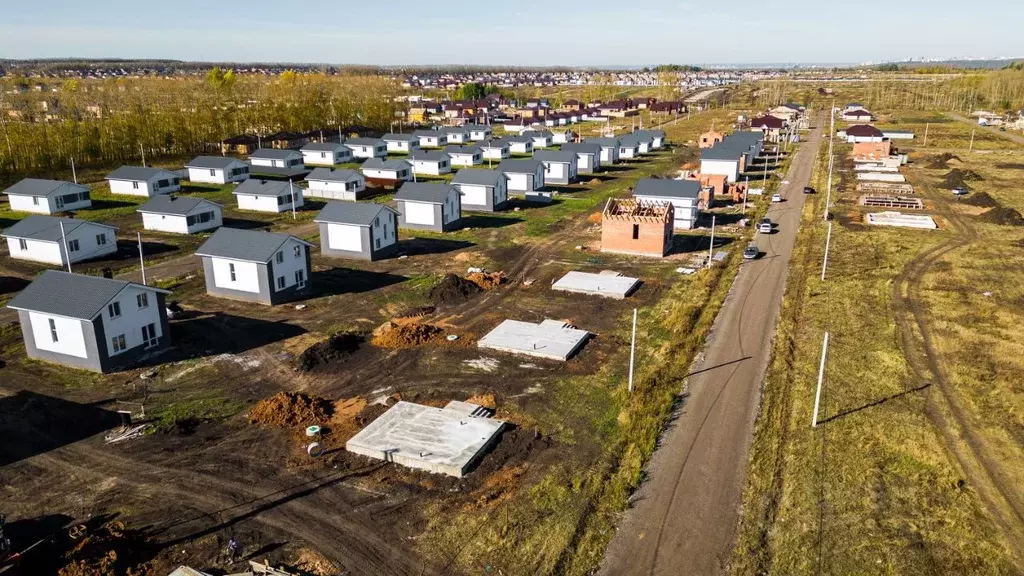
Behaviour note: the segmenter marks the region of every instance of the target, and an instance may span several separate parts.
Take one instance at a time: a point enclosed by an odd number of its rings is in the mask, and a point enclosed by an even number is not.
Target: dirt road
[[[947,113],[948,116],[956,120],[970,124],[980,129],[1011,140],[1017,143],[1024,144],[1024,135],[1008,131],[1000,131],[997,127],[977,125],[977,122],[958,114],[951,113]]]
[[[804,201],[802,189],[809,181],[822,135],[822,118],[795,155],[781,192],[786,201],[772,206],[767,215],[779,225],[772,235],[760,234],[756,242],[763,256],[744,264],[709,336],[709,342],[684,388],[682,403],[670,428],[663,434],[659,448],[647,470],[649,478],[636,495],[608,549],[600,574],[609,576],[634,575],[706,575],[722,573],[733,548],[746,467],[761,386],[769,360],[771,344],[784,292],[786,275]]]

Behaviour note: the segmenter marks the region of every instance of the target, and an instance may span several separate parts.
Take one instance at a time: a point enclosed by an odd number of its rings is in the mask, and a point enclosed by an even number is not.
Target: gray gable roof
[[[284,234],[253,230],[246,230],[221,227],[195,252],[196,256],[203,256],[225,258],[251,262],[264,263],[269,262],[285,242],[293,238],[299,242],[309,246],[309,244],[296,237]]]
[[[318,181],[345,182],[353,180],[357,180],[361,178],[361,174],[355,170],[347,169],[338,169],[332,168],[320,167],[315,169],[306,177],[305,181]]]
[[[477,144],[482,148],[503,148],[509,145],[509,138],[496,138]]]
[[[464,146],[452,145],[444,147],[444,153],[451,155],[452,154],[466,154],[471,155],[476,154],[481,152],[480,148],[476,146]]]
[[[398,170],[409,169],[411,165],[406,160],[398,159],[392,159],[370,158],[365,161],[362,165],[362,169],[393,170]]]
[[[345,148],[345,145],[338,143],[327,142],[323,143],[310,143],[302,147],[300,151],[307,152],[333,152],[341,148]]]
[[[373,147],[382,144],[383,140],[375,138],[353,138],[345,141],[345,145],[369,146]]]
[[[88,191],[87,187],[65,181],[29,178],[25,178],[5,190],[5,193],[9,195],[20,195],[27,196],[48,197],[58,194],[70,193],[71,190],[83,191]]]
[[[101,223],[89,222],[84,220],[43,215],[30,215],[3,231],[2,237],[24,238],[52,242],[61,242],[61,224],[63,224],[65,235],[83,225],[92,224],[113,230],[117,228]]]
[[[390,134],[385,134],[382,138],[385,142],[389,141],[400,142],[405,142],[418,141],[418,137],[412,134],[396,133],[388,133]]]
[[[205,204],[220,207],[220,205],[211,201],[201,198],[185,196],[163,195],[159,195],[152,198],[147,202],[138,208],[136,212],[145,213],[165,214],[174,215],[186,215],[199,206]]]
[[[402,186],[394,197],[397,201],[405,201],[420,202],[438,204],[444,203],[453,188],[450,184],[440,183],[407,183]]]
[[[523,173],[534,174],[540,169],[542,169],[542,164],[539,160],[533,159],[508,159],[502,161],[498,167],[498,171],[509,173]]]
[[[544,162],[557,162],[570,164],[576,161],[576,154],[571,151],[542,150],[534,152],[534,159]]]
[[[446,160],[450,160],[450,158],[446,152],[442,151],[419,151],[411,154],[409,157],[409,161],[419,161],[440,162]]]
[[[441,131],[447,134],[452,133],[459,133],[468,134],[469,130],[463,126],[449,126],[447,127],[442,127]]]
[[[285,160],[301,155],[300,153],[293,150],[283,149],[261,148],[256,150],[249,155],[250,158],[269,159]]]
[[[110,301],[126,287],[130,285],[169,295],[166,290],[135,284],[127,281],[77,274],[54,270],[45,270],[28,286],[19,293],[7,306],[12,309],[32,311],[83,320],[91,320],[101,313]]]
[[[525,135],[521,135],[511,136],[507,138],[509,143],[533,143],[533,137],[523,134]]]
[[[524,136],[528,136],[532,138],[541,137],[545,137],[549,138],[553,136],[552,132],[548,130],[526,130],[521,134]]]
[[[656,179],[646,178],[638,181],[633,192],[633,196],[653,196],[671,198],[687,198],[696,199],[701,189],[700,184],[694,180],[684,180]]]
[[[417,130],[412,133],[418,137],[436,137],[445,136],[446,134],[445,132],[434,130]]]
[[[702,149],[700,158],[703,160],[726,160],[737,161],[747,151],[738,149],[732,146],[723,146],[719,143],[711,148]]]
[[[249,195],[280,196],[289,195],[293,193],[297,195],[301,194],[301,188],[295,187],[289,188],[289,181],[279,181],[255,179],[249,178],[234,188],[233,194],[238,195]]]
[[[122,166],[106,176],[106,180],[148,181],[157,176],[166,175],[172,178],[177,177],[177,175],[167,170],[147,167],[127,166]]]
[[[388,206],[382,204],[362,202],[328,202],[315,218],[314,222],[349,224],[363,226],[370,226],[378,215],[384,211],[396,212]]]
[[[620,143],[619,138],[607,137],[603,137],[601,138],[589,138],[584,141],[586,143],[591,143],[596,144],[602,147],[618,147]]]
[[[664,131],[660,130],[641,130],[636,132],[639,134],[642,134],[646,136],[653,137],[651,138],[658,137],[664,139],[666,135]]]
[[[471,124],[462,125],[464,129],[471,132],[476,131],[491,131],[491,127],[486,125]]]
[[[585,154],[600,154],[601,146],[596,143],[588,141],[589,142],[575,143],[567,143],[561,145],[561,150],[574,152],[578,154],[582,153]]]
[[[477,185],[493,187],[498,185],[498,181],[505,176],[498,170],[477,169],[467,169],[458,170],[458,172],[452,180],[452,184],[460,184]]]
[[[638,146],[642,142],[653,142],[653,138],[649,135],[646,135],[638,132],[634,132],[623,136],[620,140],[620,147],[633,147]]]
[[[185,165],[188,168],[223,169],[234,163],[243,163],[239,160],[231,157],[211,156],[198,156]]]

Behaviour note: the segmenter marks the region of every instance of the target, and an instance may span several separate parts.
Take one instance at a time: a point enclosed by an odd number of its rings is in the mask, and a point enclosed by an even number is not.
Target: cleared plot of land
[[[735,574],[844,574],[868,571],[898,574],[1019,574],[1024,567],[1021,477],[1024,452],[1019,434],[1024,393],[1018,385],[1024,375],[1019,338],[1013,328],[1021,324],[1022,275],[1020,243],[1024,230],[1014,213],[1024,205],[1024,190],[1017,172],[997,166],[1017,164],[1024,155],[1008,140],[987,143],[992,152],[968,155],[966,140],[961,149],[933,148],[931,136],[927,149],[917,140],[905,175],[942,224],[938,231],[865,226],[863,212],[879,210],[856,206],[855,181],[841,171],[826,281],[819,281],[825,234],[821,194],[807,210],[757,428],[740,536],[731,567]],[[809,427],[823,332],[831,335],[818,428]],[[983,179],[970,182],[978,195],[957,201],[943,182],[953,169],[975,171]],[[930,115],[900,113],[901,125],[921,134]],[[824,190],[824,162],[820,162],[816,188]],[[963,134],[964,125],[955,125],[944,138]]]

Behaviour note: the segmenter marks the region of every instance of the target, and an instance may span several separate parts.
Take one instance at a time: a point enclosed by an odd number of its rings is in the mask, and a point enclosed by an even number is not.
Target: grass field
[[[907,112],[886,115],[918,133],[918,140],[903,147],[920,146],[925,123],[932,122],[927,150],[910,154],[914,163],[904,172],[942,227],[936,231],[869,228],[861,224],[852,183],[841,173],[826,281],[819,279],[824,248],[823,195],[818,195],[806,208],[756,432],[740,536],[731,566],[734,574],[1017,574],[1022,570],[1020,523],[1013,517],[1021,500],[1024,454],[1021,449],[1024,364],[1021,359],[1022,283],[1020,242],[1024,241],[1024,227],[991,223],[993,209],[954,202],[942,180],[953,169],[976,171],[985,180],[971,181],[976,194],[985,191],[1004,207],[1022,209],[1024,190],[1016,167],[1024,155],[1015,144],[1003,139],[975,139],[975,154],[966,154],[971,126],[934,115]],[[825,330],[831,337],[818,428],[810,427],[818,365]],[[961,160],[931,167],[936,153],[953,149]],[[825,189],[825,158],[818,159],[817,189]],[[849,152],[846,145],[836,147],[838,155]]]

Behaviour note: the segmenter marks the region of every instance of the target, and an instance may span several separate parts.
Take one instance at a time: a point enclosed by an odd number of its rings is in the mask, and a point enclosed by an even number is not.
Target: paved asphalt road
[[[995,127],[978,125],[976,120],[972,120],[958,114],[952,113],[947,113],[947,115],[956,120],[976,126],[980,130],[984,130],[1011,140],[1018,143],[1024,144],[1024,136],[1016,132],[1010,130],[1002,131]]]
[[[763,255],[758,259],[744,263],[715,322],[708,344],[688,381],[688,394],[673,425],[666,431],[648,469],[649,479],[641,486],[608,549],[600,574],[605,576],[710,575],[723,573],[733,548],[754,421],[783,295],[786,275],[804,200],[802,189],[808,183],[821,142],[824,117],[819,117],[815,128],[796,153],[781,192],[786,201],[771,206],[767,215],[779,225],[772,235],[759,234],[756,241]]]

